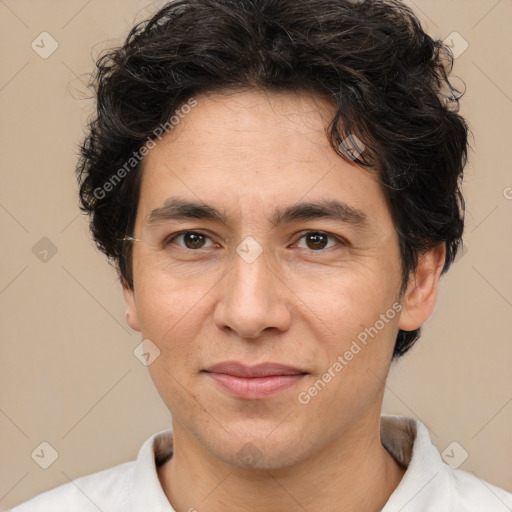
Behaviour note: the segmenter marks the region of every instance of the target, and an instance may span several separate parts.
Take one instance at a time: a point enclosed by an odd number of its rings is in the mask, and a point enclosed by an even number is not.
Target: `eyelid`
[[[199,230],[188,229],[172,233],[165,237],[161,244],[162,248],[166,248],[169,244],[173,243],[175,239],[186,234],[191,234],[189,233],[198,234],[204,236],[212,242],[212,244],[219,246],[220,244],[214,240],[214,237],[205,230],[197,229]],[[310,234],[321,234],[327,236],[328,238],[336,241],[337,245],[346,246],[350,244],[345,238],[327,231],[310,229],[309,230],[305,230],[295,235],[296,241],[291,245],[294,246],[297,244],[306,236]],[[202,250],[209,249],[210,247],[195,249],[190,249],[176,244],[179,248],[187,251],[198,252]],[[320,253],[333,248],[333,247],[326,248],[328,249],[312,250],[310,251]]]
[[[311,230],[306,230],[298,234],[299,235],[296,242],[291,245],[295,245],[306,236],[313,233],[316,234],[321,234],[326,236],[331,239],[334,239],[337,243],[337,245],[348,246],[349,244],[348,240],[343,237],[334,234],[327,231],[310,229]],[[312,250],[310,251],[320,253],[335,247],[330,247],[326,249],[316,250]]]
[[[195,234],[201,235],[207,238],[215,245],[220,245],[216,242],[215,242],[212,236],[202,230],[186,229],[188,230],[184,230],[177,232],[175,232],[165,237],[161,244],[164,249],[169,245],[174,242],[177,237],[192,233]],[[210,248],[211,247],[195,249],[190,249],[176,244],[179,248],[187,251],[198,252],[202,250]]]

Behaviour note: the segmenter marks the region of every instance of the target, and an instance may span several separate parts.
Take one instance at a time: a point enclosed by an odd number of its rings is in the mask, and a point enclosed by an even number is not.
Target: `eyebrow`
[[[330,219],[355,226],[362,227],[368,224],[368,218],[364,212],[341,201],[335,200],[325,200],[317,202],[306,202],[278,208],[274,211],[270,221],[274,226],[299,220]],[[175,198],[166,200],[163,206],[152,210],[146,220],[146,224],[151,225],[159,222],[173,220],[185,220],[190,219],[216,221],[227,224],[229,220],[227,216],[216,208],[208,204],[192,202]]]
[[[226,216],[214,207],[206,204],[198,203],[177,199],[167,199],[162,207],[157,208],[151,211],[146,220],[146,224],[151,225],[159,222],[171,220],[183,220],[190,219],[218,221],[224,223],[226,222]]]
[[[364,212],[345,203],[337,200],[325,200],[318,202],[307,202],[280,208],[276,210],[271,220],[274,225],[301,220],[312,220],[320,218],[329,219],[357,226],[362,226],[368,224],[367,216]]]

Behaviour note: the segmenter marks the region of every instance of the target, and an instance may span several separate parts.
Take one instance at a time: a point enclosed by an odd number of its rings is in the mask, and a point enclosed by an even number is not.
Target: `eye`
[[[175,234],[174,234],[166,238],[163,243],[164,247],[166,247],[172,243],[173,243],[184,249],[193,250],[203,249],[216,246],[213,242],[210,237],[202,233],[194,231],[187,231]]]
[[[324,232],[316,231],[312,231],[305,234],[301,237],[299,241],[296,245],[296,247],[309,249],[315,251],[320,251],[324,249],[328,249],[338,244],[344,245],[343,241],[333,235]]]

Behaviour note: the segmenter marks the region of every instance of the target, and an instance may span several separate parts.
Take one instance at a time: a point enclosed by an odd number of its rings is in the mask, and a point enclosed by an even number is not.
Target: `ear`
[[[137,331],[141,331],[137,310],[136,302],[135,298],[134,289],[130,287],[126,281],[122,278],[122,286],[124,299],[127,307],[126,316],[126,320],[128,324],[133,330]]]
[[[407,289],[404,295],[398,328],[405,331],[411,331],[420,327],[431,315],[435,309],[437,298],[439,281],[442,269],[444,265],[446,253],[446,244],[442,243],[418,257],[418,265],[416,271],[410,275]]]

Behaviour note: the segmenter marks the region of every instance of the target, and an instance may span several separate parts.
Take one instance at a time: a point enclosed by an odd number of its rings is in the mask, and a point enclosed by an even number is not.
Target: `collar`
[[[381,415],[380,427],[382,444],[395,460],[407,468],[404,476],[381,512],[417,512],[421,510],[434,510],[438,512],[462,510],[458,505],[462,499],[469,506],[463,510],[484,510],[490,503],[491,494],[484,493],[486,498],[469,497],[468,492],[479,484],[480,480],[473,475],[455,470],[444,464],[436,447],[432,444],[429,433],[425,425],[417,420],[403,416],[391,415]],[[141,448],[134,469],[129,491],[126,510],[130,512],[175,512],[162,489],[158,476],[158,467],[172,456],[173,446],[172,430],[164,430],[150,437]],[[493,492],[492,503],[498,498],[502,505],[509,502],[511,495],[486,483],[487,488]],[[502,510],[502,508],[494,508],[491,510]]]
[[[151,436],[142,446],[140,450],[136,461],[132,480],[130,485],[128,502],[129,512],[144,512],[148,511],[157,512],[175,512],[168,500],[159,481],[158,474],[158,467],[166,460],[172,456],[173,444],[172,430],[165,430]]]
[[[417,506],[421,503],[421,509],[434,510],[439,496],[439,486],[445,481],[442,477],[446,469],[437,449],[432,443],[426,426],[417,420],[403,416],[391,415],[381,415],[381,441],[383,445],[396,461],[407,468],[404,476],[381,512],[410,511],[418,510]],[[432,492],[435,487],[436,491]]]

